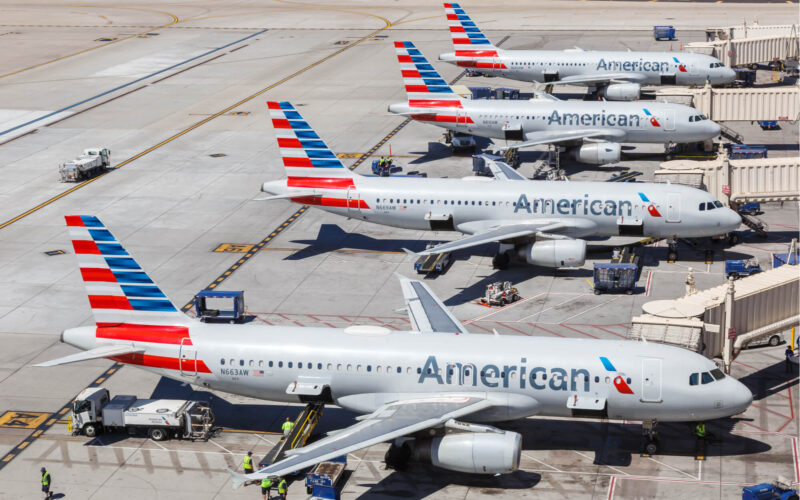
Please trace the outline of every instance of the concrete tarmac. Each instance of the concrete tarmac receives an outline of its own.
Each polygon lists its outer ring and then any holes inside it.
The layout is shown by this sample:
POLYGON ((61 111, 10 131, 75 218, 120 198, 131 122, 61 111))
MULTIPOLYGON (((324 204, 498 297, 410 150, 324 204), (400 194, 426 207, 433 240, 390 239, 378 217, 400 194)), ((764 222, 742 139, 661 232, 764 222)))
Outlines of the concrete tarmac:
MULTIPOLYGON (((409 323, 395 311, 404 304, 394 273, 415 274, 402 248, 418 249, 458 235, 393 229, 342 218, 282 201, 256 202, 261 182, 284 176, 265 100, 290 100, 347 164, 362 160, 356 171, 367 174, 369 161, 356 158, 393 153, 404 169, 451 177, 470 175, 471 158, 451 155, 438 129, 412 121, 376 148, 404 119, 386 113, 387 105, 405 99, 391 41, 412 40, 432 61, 451 48, 440 2, 245 2, 232 5, 103 1, 89 6, 54 5, 45 1, 0 4, 0 170, 0 450, 0 499, 34 498, 39 492, 39 466, 53 472, 55 491, 64 498, 260 498, 255 486, 232 491, 225 467, 238 467, 246 450, 261 456, 270 449, 281 421, 301 408, 192 389, 135 368, 100 360, 46 369, 31 365, 76 351, 57 340, 61 330, 93 322, 62 217, 69 214, 97 214, 178 306, 211 284, 230 290, 245 290, 250 314, 269 324, 316 325, 380 324, 403 330, 409 323), (114 393, 158 397, 194 397, 211 400, 223 432, 209 442, 154 442, 139 436, 105 435, 95 439, 68 435, 61 408, 92 382, 114 393), (94 146, 111 148, 114 170, 85 184, 60 184, 57 165, 94 146), (263 249, 255 254, 215 251, 225 244, 258 245, 263 249), (228 278, 224 273, 245 259, 228 278)), ((663 452, 656 457, 640 457, 640 425, 625 422, 531 418, 501 426, 524 434, 522 470, 504 477, 474 477, 415 464, 403 473, 384 469, 385 444, 351 454, 342 498, 643 498, 732 498, 747 484, 773 480, 779 474, 798 482, 797 375, 783 373, 783 346, 751 349, 739 356, 732 372, 755 392, 755 404, 742 415, 709 424, 720 440, 709 448, 706 461, 695 461, 690 426, 662 424, 663 452)), ((743 242, 734 248, 717 247, 711 266, 693 249, 681 248, 681 261, 668 265, 663 243, 644 249, 645 268, 634 295, 593 295, 590 281, 593 260, 608 260, 609 254, 593 254, 582 269, 559 271, 526 267, 492 270, 490 247, 457 253, 452 268, 426 282, 474 333, 622 339, 645 301, 681 295, 688 266, 701 289, 723 282, 723 259, 755 256, 768 264, 770 252, 782 251, 798 231, 797 203, 764 205, 770 232, 766 241, 743 229, 743 242), (512 280, 525 300, 507 309, 490 309, 474 304, 488 282, 512 280)), ((523 2, 463 3, 488 36, 509 48, 670 50, 704 38, 703 28, 759 19, 760 24, 782 24, 796 17, 796 6, 784 3, 523 2), (678 41, 653 41, 651 27, 670 23, 678 29, 678 41)), ((650 179, 662 158, 646 153, 605 168, 566 163, 571 179, 603 180, 623 169, 637 170, 650 179)), ((786 123, 778 132, 764 132, 748 123, 729 123, 750 142, 775 146, 775 154, 797 155, 797 124, 786 123)), ((353 423, 354 414, 328 407, 318 430, 324 433, 353 423)), ((463 78, 459 84, 526 87, 503 79, 463 78)), ((533 176, 536 151, 523 153, 522 173, 533 176)), ((458 67, 434 63, 447 81, 460 76, 458 67)), ((293 484, 288 497, 306 498, 304 486, 293 484)))

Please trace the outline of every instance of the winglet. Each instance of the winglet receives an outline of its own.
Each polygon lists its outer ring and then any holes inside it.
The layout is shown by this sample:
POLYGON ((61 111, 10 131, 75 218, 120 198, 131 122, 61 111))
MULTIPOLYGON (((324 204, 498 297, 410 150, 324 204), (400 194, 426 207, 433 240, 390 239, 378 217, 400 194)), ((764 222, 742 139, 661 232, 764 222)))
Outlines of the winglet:
POLYGON ((230 474, 232 478, 233 489, 237 489, 244 485, 249 478, 242 474, 235 472, 228 468, 226 468, 226 472, 230 474))

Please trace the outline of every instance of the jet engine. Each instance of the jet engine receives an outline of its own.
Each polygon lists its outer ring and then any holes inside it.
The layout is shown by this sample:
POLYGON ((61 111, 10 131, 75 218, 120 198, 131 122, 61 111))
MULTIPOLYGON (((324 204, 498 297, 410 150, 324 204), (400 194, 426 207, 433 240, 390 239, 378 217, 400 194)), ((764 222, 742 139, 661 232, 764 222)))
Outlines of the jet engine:
POLYGON ((578 239, 560 239, 558 240, 541 240, 524 246, 518 251, 520 259, 526 260, 529 264, 546 267, 579 267, 584 264, 586 255, 586 241, 578 239))
POLYGON ((510 473, 517 470, 519 466, 521 450, 521 435, 515 432, 504 431, 499 433, 479 433, 469 432, 448 434, 440 437, 415 439, 413 443, 411 456, 414 460, 424 463, 429 463, 441 468, 458 472, 484 474, 510 473))
POLYGON ((641 85, 637 83, 625 83, 623 84, 610 84, 599 89, 599 94, 608 100, 615 101, 632 101, 638 99, 640 95, 641 85))
POLYGON ((570 150, 570 157, 581 163, 599 165, 620 161, 621 149, 620 143, 604 142, 597 143, 585 144, 579 147, 570 150))

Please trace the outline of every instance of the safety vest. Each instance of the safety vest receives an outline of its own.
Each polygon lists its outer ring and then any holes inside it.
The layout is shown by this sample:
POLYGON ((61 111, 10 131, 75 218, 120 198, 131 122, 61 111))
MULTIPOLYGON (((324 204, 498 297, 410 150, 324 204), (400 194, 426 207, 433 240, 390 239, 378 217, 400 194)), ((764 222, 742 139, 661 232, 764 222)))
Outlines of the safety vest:
POLYGON ((51 481, 51 477, 49 472, 45 472, 42 476, 41 481, 42 485, 45 486, 49 486, 51 481))
POLYGON ((252 463, 252 457, 248 455, 246 455, 243 460, 243 468, 246 469, 251 469, 253 468, 252 463))
POLYGON ((263 480, 262 478, 261 487, 264 488, 270 488, 272 484, 271 479, 265 478, 263 480))
POLYGON ((704 424, 698 424, 696 427, 696 432, 698 437, 703 439, 706 435, 706 429, 704 424))
POLYGON ((285 432, 290 431, 293 427, 294 424, 292 422, 288 421, 287 421, 282 424, 282 431, 285 432))
POLYGON ((281 480, 278 486, 278 490, 279 494, 283 494, 286 493, 287 489, 286 484, 286 480, 284 479, 282 480, 281 480))

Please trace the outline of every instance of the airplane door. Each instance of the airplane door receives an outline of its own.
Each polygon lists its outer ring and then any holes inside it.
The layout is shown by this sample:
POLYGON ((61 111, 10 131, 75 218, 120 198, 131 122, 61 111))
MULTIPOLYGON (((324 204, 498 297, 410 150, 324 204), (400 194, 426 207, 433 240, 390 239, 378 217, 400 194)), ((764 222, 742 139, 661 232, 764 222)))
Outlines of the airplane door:
POLYGON ((360 193, 353 186, 349 186, 347 190, 347 211, 348 217, 352 217, 360 214, 361 210, 360 205, 360 193))
POLYGON ((186 376, 193 376, 197 375, 196 351, 192 343, 190 338, 186 337, 181 339, 179 358, 179 370, 181 375, 186 376))
POLYGON ((467 115, 466 115, 464 110, 462 109, 457 109, 456 111, 456 115, 457 121, 456 119, 457 127, 460 128, 465 128, 467 124, 467 115))
POLYGON ((654 358, 646 358, 642 360, 642 392, 641 401, 646 402, 659 403, 663 401, 661 393, 662 389, 661 375, 662 369, 662 360, 654 358))
POLYGON ((664 117, 664 129, 667 131, 675 131, 675 110, 666 110, 664 117))
POLYGON ((676 223, 681 221, 680 212, 680 193, 668 193, 667 198, 667 211, 666 222, 676 223))

